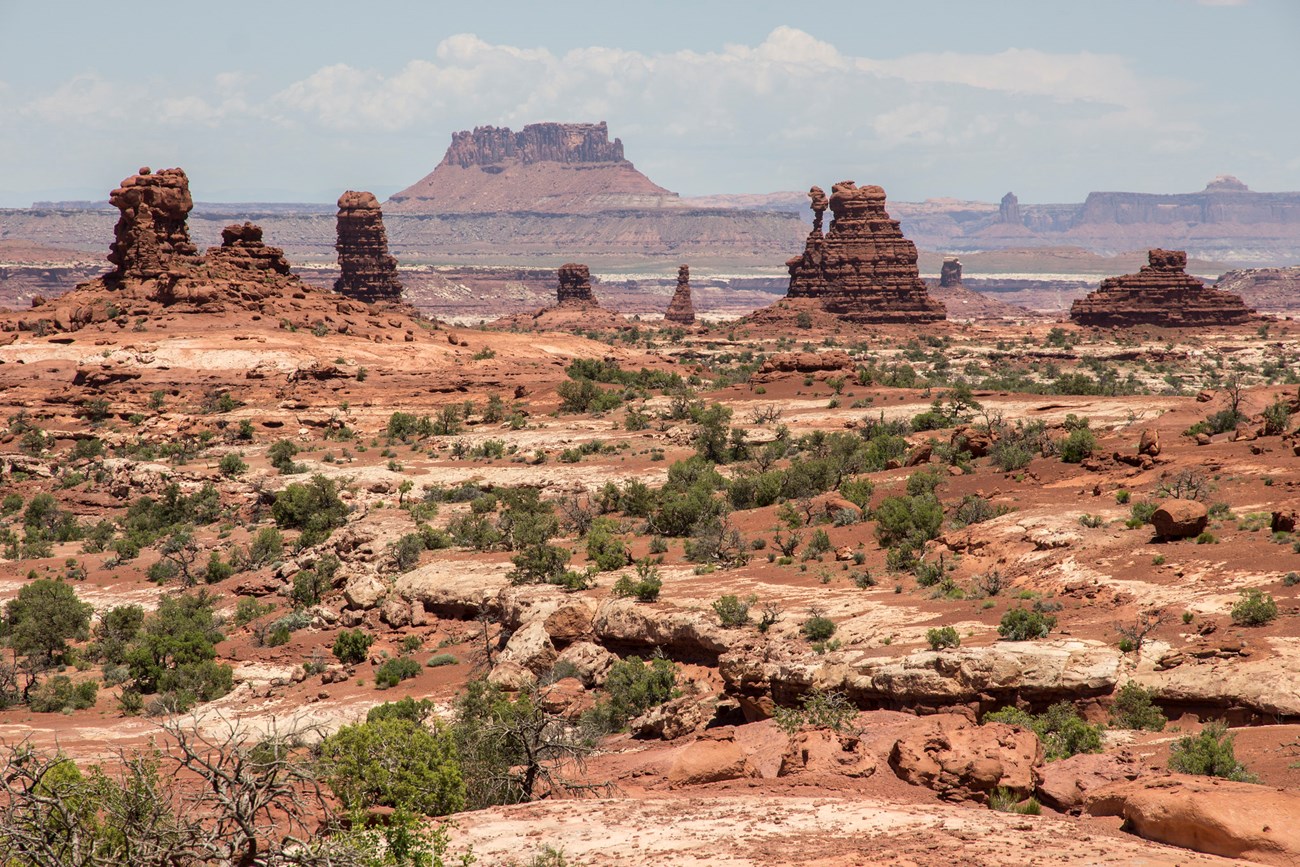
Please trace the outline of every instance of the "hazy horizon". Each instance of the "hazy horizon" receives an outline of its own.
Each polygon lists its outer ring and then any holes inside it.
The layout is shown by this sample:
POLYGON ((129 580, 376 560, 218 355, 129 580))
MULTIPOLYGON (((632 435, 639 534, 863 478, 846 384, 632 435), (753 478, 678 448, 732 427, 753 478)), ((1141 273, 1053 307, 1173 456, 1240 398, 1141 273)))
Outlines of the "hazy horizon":
POLYGON ((438 163, 454 131, 487 124, 520 128, 529 122, 607 122, 631 161, 655 182, 685 196, 797 190, 846 178, 883 185, 893 201, 949 198, 995 202, 1010 189, 1025 203, 1078 202, 1091 191, 1194 192, 1218 175, 1233 174, 1258 191, 1300 191, 1300 158, 1290 144, 1300 133, 1300 118, 1286 108, 1300 65, 1292 44, 1300 33, 1300 6, 1281 0, 1103 0, 1087 5, 1010 0, 993 11, 966 2, 828 3, 806 8, 771 2, 690 4, 679 0, 615 12, 594 2, 498 3, 491 10, 412 3, 378 3, 363 14, 343 3, 225 4, 219 12, 145 0, 129 14, 102 4, 41 5, 0 0, 0 110, 8 121, 0 131, 0 207, 25 207, 38 200, 101 200, 140 165, 185 167, 198 201, 331 203, 343 189, 370 189, 382 198, 423 178, 438 163))

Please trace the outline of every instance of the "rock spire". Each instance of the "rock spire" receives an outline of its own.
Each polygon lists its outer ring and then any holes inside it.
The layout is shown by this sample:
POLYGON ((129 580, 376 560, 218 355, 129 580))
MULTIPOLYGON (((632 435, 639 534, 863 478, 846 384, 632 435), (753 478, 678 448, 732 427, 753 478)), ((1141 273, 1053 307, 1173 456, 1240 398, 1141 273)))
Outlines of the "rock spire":
POLYGON ((388 252, 388 242, 380 206, 375 196, 370 192, 348 190, 338 200, 336 248, 341 275, 334 285, 335 290, 349 297, 368 303, 400 300, 403 286, 398 279, 396 261, 388 252))
POLYGON ((193 206, 187 175, 181 168, 164 169, 155 174, 149 167, 142 167, 137 174, 126 179, 110 193, 109 200, 121 213, 115 228, 115 240, 111 245, 108 260, 117 267, 109 276, 113 279, 152 279, 166 273, 174 267, 184 267, 198 262, 198 250, 189 237, 186 219, 193 206))
POLYGON ((695 323, 695 317, 689 280, 689 266, 683 263, 679 268, 676 290, 665 313, 665 321, 686 325, 695 323))
POLYGON ((902 235, 899 222, 890 218, 885 208, 885 191, 875 184, 859 187, 852 180, 834 184, 829 200, 818 186, 808 192, 815 220, 802 255, 786 262, 791 276, 787 298, 816 300, 828 312, 850 321, 869 324, 936 322, 945 318, 944 306, 930 297, 918 273, 916 246, 902 235), (829 208, 834 218, 824 236, 821 227, 825 209, 829 208))
POLYGON ((562 306, 580 306, 585 305, 598 306, 591 289, 589 268, 585 264, 571 263, 565 263, 558 270, 557 303, 562 306))
POLYGON ((942 263, 939 284, 939 288, 950 288, 962 285, 962 267, 960 261, 957 257, 945 257, 942 263))

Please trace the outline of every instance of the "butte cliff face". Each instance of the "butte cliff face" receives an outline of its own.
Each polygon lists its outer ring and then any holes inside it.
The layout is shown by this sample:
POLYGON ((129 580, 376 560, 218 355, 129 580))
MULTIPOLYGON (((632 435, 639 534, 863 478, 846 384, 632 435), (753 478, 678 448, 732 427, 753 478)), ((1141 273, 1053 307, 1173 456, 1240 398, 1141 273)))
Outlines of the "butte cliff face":
POLYGON ((605 331, 632 327, 626 319, 600 306, 592 291, 590 272, 587 264, 565 263, 557 271, 556 305, 533 312, 504 317, 494 321, 491 327, 507 330, 564 331, 570 332, 605 331))
POLYGON ((679 268, 676 289, 664 316, 666 321, 684 325, 695 324, 695 314, 689 281, 689 266, 683 263, 679 268))
POLYGON ((368 303, 383 301, 400 301, 403 287, 398 278, 396 260, 388 253, 388 241, 379 203, 372 193, 365 191, 347 191, 338 200, 336 248, 341 275, 334 285, 335 290, 349 297, 368 303))
POLYGON ((571 307, 584 306, 597 307, 598 305, 592 293, 589 268, 585 264, 567 263, 558 268, 557 305, 571 307))
POLYGON ((1149 264, 1141 267, 1138 273, 1106 278, 1097 290, 1074 302, 1071 308, 1071 319, 1083 325, 1114 327, 1145 325, 1172 327, 1237 325, 1251 321, 1254 311, 1246 307, 1241 297, 1232 293, 1205 287, 1200 281, 1185 273, 1187 257, 1184 251, 1152 249, 1148 255, 1149 264))
POLYGON ((521 131, 488 126, 455 133, 442 161, 430 175, 389 198, 388 211, 395 213, 435 213, 528 212, 548 214, 571 214, 614 209, 659 208, 678 204, 677 195, 653 183, 625 159, 620 139, 609 140, 606 123, 595 123, 542 123, 526 125, 521 131))
POLYGON ((944 306, 930 297, 917 271, 917 247, 903 236, 898 221, 891 219, 885 208, 885 190, 875 185, 859 187, 851 180, 834 184, 829 200, 821 189, 814 186, 809 193, 815 221, 802 255, 787 261, 790 277, 787 298, 815 300, 824 310, 846 320, 866 324, 909 324, 939 321, 945 318, 944 306), (822 235, 823 215, 828 206, 833 216, 829 231, 822 235))

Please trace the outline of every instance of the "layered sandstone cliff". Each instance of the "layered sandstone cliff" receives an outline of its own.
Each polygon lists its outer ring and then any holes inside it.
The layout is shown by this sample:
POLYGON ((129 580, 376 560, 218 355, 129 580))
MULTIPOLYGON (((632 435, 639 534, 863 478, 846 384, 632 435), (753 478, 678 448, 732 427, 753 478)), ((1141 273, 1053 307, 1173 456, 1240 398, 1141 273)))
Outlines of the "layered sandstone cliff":
POLYGON ((679 267, 676 289, 664 316, 666 321, 683 325, 695 324, 695 314, 689 280, 689 266, 684 264, 679 267))
POLYGON ((502 127, 485 126, 453 134, 450 146, 436 169, 417 183, 393 195, 387 205, 389 212, 451 214, 493 212, 530 212, 550 214, 588 213, 593 211, 677 206, 677 195, 653 183, 625 159, 620 139, 609 140, 607 125, 603 123, 540 123, 528 125, 518 132, 502 127))
POLYGON ((400 300, 403 287, 398 278, 396 260, 389 254, 387 236, 379 203, 373 194, 367 191, 347 191, 338 200, 336 248, 341 275, 334 285, 335 291, 367 303, 400 300))
POLYGON ((812 299, 826 311, 846 320, 866 324, 904 323, 908 324, 932 322, 945 319, 944 306, 930 297, 917 269, 917 251, 915 245, 903 236, 897 220, 891 219, 885 208, 885 191, 875 184, 859 187, 852 180, 834 184, 829 200, 821 189, 813 186, 809 194, 815 221, 802 255, 786 262, 790 276, 788 299, 812 299), (834 215, 828 231, 822 235, 823 214, 828 207, 834 215))
POLYGON ((1106 327, 1144 325, 1176 327, 1236 325, 1250 321, 1254 314, 1237 294, 1205 287, 1202 282, 1185 273, 1186 255, 1184 251, 1153 249, 1148 254, 1149 264, 1141 267, 1138 273, 1106 278, 1097 290, 1074 302, 1071 308, 1071 318, 1080 324, 1106 327))

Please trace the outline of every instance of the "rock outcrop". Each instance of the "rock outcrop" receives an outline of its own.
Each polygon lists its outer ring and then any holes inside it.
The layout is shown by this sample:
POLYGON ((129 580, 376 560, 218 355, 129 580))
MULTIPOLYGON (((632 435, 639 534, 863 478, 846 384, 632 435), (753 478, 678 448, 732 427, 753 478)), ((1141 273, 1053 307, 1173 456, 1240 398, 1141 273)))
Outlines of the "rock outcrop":
POLYGON ((962 267, 960 261, 957 257, 946 257, 942 262, 939 285, 942 288, 951 288, 961 285, 962 277, 962 267))
POLYGON ((972 800, 984 802, 995 788, 1004 788, 1023 798, 1033 793, 1041 779, 1038 769, 1044 761, 1043 748, 1034 732, 1001 723, 975 724, 961 715, 941 714, 918 721, 913 731, 896 742, 889 758, 890 765, 902 780, 933 789, 945 800, 972 800))
POLYGON ((557 304, 564 306, 598 306, 593 294, 590 281, 590 273, 587 265, 575 263, 566 263, 558 268, 557 304))
POLYGON ((1023 219, 1018 198, 1013 192, 1009 192, 1000 200, 998 222, 1003 224, 1022 225, 1023 219))
POLYGON ((621 329, 632 327, 626 319, 601 307, 593 294, 589 269, 585 264, 567 263, 558 268, 557 277, 556 304, 534 312, 503 317, 492 322, 492 328, 508 330, 533 330, 578 331, 621 329))
POLYGON ((653 183, 626 159, 620 139, 609 140, 606 122, 595 123, 540 123, 527 125, 520 131, 489 126, 456 132, 441 163, 427 177, 390 197, 387 210, 398 213, 440 213, 528 212, 538 214, 584 214, 600 210, 679 206, 678 195, 653 183))
POLYGON ((944 306, 930 297, 918 273, 916 246, 902 235, 898 221, 890 219, 885 207, 885 190, 875 185, 859 187, 852 180, 834 184, 829 200, 821 189, 814 186, 809 193, 815 220, 802 255, 786 262, 790 275, 788 299, 813 299, 820 307, 844 320, 865 324, 919 324, 945 319, 944 306), (834 216, 829 229, 823 236, 822 217, 828 206, 834 216))
POLYGON ((270 320, 285 328, 333 331, 342 334, 364 334, 375 340, 414 340, 415 322, 403 316, 384 323, 373 319, 366 306, 304 283, 293 273, 282 249, 264 244, 262 228, 250 222, 228 225, 221 231, 221 242, 200 256, 188 232, 187 219, 193 204, 186 173, 177 167, 158 172, 143 168, 113 191, 109 201, 121 211, 109 257, 116 269, 81 285, 57 299, 3 321, 0 330, 31 330, 39 333, 76 331, 93 323, 121 330, 129 324, 141 331, 145 322, 174 314, 212 314, 225 327, 236 327, 239 321, 270 320))
POLYGON ((346 191, 338 200, 336 247, 341 275, 334 285, 334 290, 366 303, 400 300, 403 287, 397 276, 396 260, 389 254, 387 236, 379 203, 373 194, 367 191, 346 191))
POLYGON ((689 266, 683 263, 679 268, 676 289, 664 316, 666 321, 689 326, 695 322, 695 313, 693 305, 689 280, 689 266))
POLYGON ((198 262, 197 249, 190 239, 186 220, 194 205, 185 171, 179 168, 165 169, 155 174, 149 167, 142 167, 137 174, 124 180, 109 196, 109 202, 121 212, 108 258, 116 267, 110 279, 154 279, 175 267, 185 268, 198 262))
POLYGON ((1107 278, 1101 282, 1100 288, 1072 304, 1070 316, 1074 321, 1084 325, 1107 327, 1146 325, 1174 327, 1237 325, 1250 321, 1254 314, 1238 295, 1206 287, 1202 282, 1184 272, 1187 260, 1185 251, 1153 249, 1148 252, 1149 264, 1141 267, 1139 273, 1107 278))

